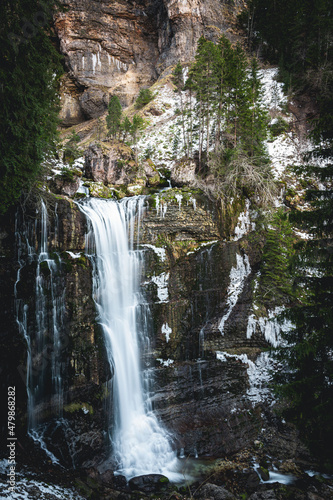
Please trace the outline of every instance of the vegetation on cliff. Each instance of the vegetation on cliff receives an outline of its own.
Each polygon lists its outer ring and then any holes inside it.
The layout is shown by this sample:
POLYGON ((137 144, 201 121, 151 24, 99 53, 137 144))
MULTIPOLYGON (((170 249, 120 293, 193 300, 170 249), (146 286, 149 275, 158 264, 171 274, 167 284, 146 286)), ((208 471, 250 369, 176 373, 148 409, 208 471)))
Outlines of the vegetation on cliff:
POLYGON ((233 46, 226 37, 222 36, 217 44, 200 37, 194 62, 190 69, 185 83, 181 66, 177 65, 173 73, 173 78, 178 94, 184 89, 189 91, 189 101, 185 104, 181 98, 181 107, 183 138, 187 157, 192 157, 196 152, 193 142, 197 142, 199 171, 203 174, 212 172, 215 177, 219 196, 246 195, 265 205, 273 200, 275 189, 274 182, 271 181, 271 173, 265 145, 268 129, 268 117, 261 104, 262 95, 257 62, 254 57, 249 66, 246 54, 239 43, 233 46), (195 98, 192 103, 192 94, 195 98))
POLYGON ((286 369, 278 375, 279 391, 291 401, 288 416, 296 422, 311 448, 325 458, 330 459, 333 440, 333 428, 331 416, 333 411, 333 317, 332 313, 333 293, 332 246, 333 230, 332 152, 333 138, 333 38, 332 31, 333 19, 331 5, 327 0, 290 2, 279 0, 273 3, 267 0, 250 0, 247 13, 242 16, 243 23, 247 21, 250 47, 260 47, 264 55, 273 62, 279 62, 281 78, 298 93, 307 92, 316 103, 318 114, 312 125, 311 138, 315 148, 307 153, 301 174, 307 182, 306 200, 307 206, 305 210, 293 209, 290 219, 296 226, 308 232, 308 238, 295 246, 294 270, 296 277, 294 285, 297 304, 286 313, 295 326, 290 332, 283 334, 287 344, 280 348, 280 357, 286 364, 286 369))
POLYGON ((57 82, 61 73, 60 56, 53 43, 50 23, 56 2, 54 1, 36 3, 31 0, 20 0, 14 3, 9 0, 1 1, 0 12, 1 23, 0 30, 0 112, 1 116, 0 127, 0 213, 4 213, 19 197, 23 189, 28 189, 36 178, 40 170, 40 166, 56 135, 58 109, 57 82))

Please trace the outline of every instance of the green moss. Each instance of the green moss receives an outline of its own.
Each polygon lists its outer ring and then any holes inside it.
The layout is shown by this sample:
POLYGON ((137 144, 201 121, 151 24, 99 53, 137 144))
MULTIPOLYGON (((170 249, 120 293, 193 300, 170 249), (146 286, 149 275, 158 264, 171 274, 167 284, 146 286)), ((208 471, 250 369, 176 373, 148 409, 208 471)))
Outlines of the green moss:
POLYGON ((79 200, 85 198, 86 196, 86 194, 84 193, 77 193, 74 195, 74 199, 77 200, 79 200))
POLYGON ((160 483, 169 483, 169 479, 166 477, 161 477, 159 480, 160 483))
POLYGON ((85 255, 81 254, 81 256, 77 259, 76 260, 77 265, 81 266, 84 269, 88 268, 87 267, 88 259, 85 255))
POLYGON ((87 403, 84 403, 78 402, 76 403, 72 403, 64 406, 64 411, 71 414, 82 411, 83 412, 87 414, 87 410, 91 416, 95 412, 93 411, 93 407, 87 403))

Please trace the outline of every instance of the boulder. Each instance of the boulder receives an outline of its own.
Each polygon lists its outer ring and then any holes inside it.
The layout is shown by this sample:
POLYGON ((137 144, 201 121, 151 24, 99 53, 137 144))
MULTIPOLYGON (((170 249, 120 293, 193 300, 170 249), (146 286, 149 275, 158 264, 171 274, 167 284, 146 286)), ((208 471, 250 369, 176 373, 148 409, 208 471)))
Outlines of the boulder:
POLYGON ((236 497, 231 493, 223 487, 208 483, 206 485, 201 488, 200 489, 198 493, 198 494, 194 496, 199 499, 212 500, 235 500, 236 497))
POLYGON ((133 478, 129 481, 129 485, 132 490, 137 490, 141 491, 145 493, 152 493, 160 490, 165 488, 169 484, 169 479, 165 476, 158 474, 151 474, 147 475, 138 476, 133 478))
POLYGON ((197 182, 195 173, 196 167, 195 163, 192 161, 182 161, 172 169, 171 174, 171 181, 173 186, 180 187, 186 186, 189 187, 196 187, 197 182))
POLYGON ((79 188, 80 186, 80 177, 74 174, 70 176, 58 175, 56 176, 49 182, 50 190, 56 194, 61 194, 66 196, 73 197, 79 188))

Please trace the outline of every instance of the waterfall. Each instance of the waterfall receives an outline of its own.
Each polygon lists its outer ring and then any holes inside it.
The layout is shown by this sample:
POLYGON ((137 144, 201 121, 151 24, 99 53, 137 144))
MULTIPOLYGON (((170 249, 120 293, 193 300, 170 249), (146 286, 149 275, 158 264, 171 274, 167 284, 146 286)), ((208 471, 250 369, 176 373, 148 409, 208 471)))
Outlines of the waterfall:
MULTIPOLYGON (((16 218, 16 242, 19 267, 14 291, 15 297, 16 320, 19 330, 26 340, 27 348, 27 357, 26 376, 27 398, 28 433, 34 440, 38 441, 54 463, 58 461, 47 449, 43 437, 44 429, 43 424, 45 405, 50 403, 53 415, 57 418, 61 418, 63 406, 62 353, 62 343, 61 338, 64 331, 65 299, 65 289, 58 272, 60 261, 58 254, 51 258, 48 247, 49 223, 47 208, 43 200, 41 200, 40 211, 40 220, 36 220, 34 225, 23 220, 20 228, 16 218), (19 288, 23 267, 31 265, 36 266, 34 294, 32 290, 30 299, 20 297, 19 288)), ((57 227, 55 227, 55 238, 57 234, 57 227)))
POLYGON ((144 306, 144 301, 140 290, 139 281, 143 257, 143 252, 135 248, 139 240, 140 221, 144 210, 144 197, 126 198, 120 202, 92 199, 85 201, 80 207, 87 217, 90 227, 87 237, 87 251, 93 263, 93 288, 99 323, 103 329, 108 359, 112 373, 113 422, 110 424, 113 455, 117 463, 118 472, 129 478, 140 475, 152 473, 164 474, 170 478, 174 475, 177 460, 169 442, 169 436, 158 421, 152 410, 147 381, 140 368, 140 350, 148 341, 147 326, 150 320, 148 306, 144 306))

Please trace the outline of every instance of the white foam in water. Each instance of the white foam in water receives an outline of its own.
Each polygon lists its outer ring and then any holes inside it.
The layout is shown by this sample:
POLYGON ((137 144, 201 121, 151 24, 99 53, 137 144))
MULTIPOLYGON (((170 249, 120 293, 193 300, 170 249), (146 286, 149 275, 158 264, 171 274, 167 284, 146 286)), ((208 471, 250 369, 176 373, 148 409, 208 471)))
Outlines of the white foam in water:
POLYGON ((114 373, 112 382, 114 417, 112 436, 113 454, 118 464, 118 473, 125 475, 127 479, 135 476, 152 473, 164 474, 172 480, 179 479, 176 469, 178 461, 170 443, 170 437, 151 410, 150 401, 143 388, 140 370, 139 340, 144 341, 144 331, 138 320, 138 306, 144 302, 139 289, 140 265, 140 251, 134 251, 134 224, 141 216, 144 209, 144 197, 133 197, 119 201, 90 199, 80 207, 90 221, 91 230, 88 236, 88 253, 93 254, 94 274, 94 296, 98 313, 98 320, 104 331, 108 359, 114 373))
MULTIPOLYGON (((7 458, 2 460, 0 460, 0 500, 29 500, 35 498, 42 500, 56 499, 63 500, 63 499, 70 500, 84 500, 84 498, 71 488, 65 488, 61 486, 46 483, 42 481, 35 480, 30 478, 26 480, 24 472, 17 470, 15 472, 15 492, 9 489, 10 485, 7 481, 7 476, 9 469, 7 458), (6 479, 2 478, 1 475, 5 476, 6 479)), ((28 474, 32 476, 36 474, 30 473, 28 474)))

